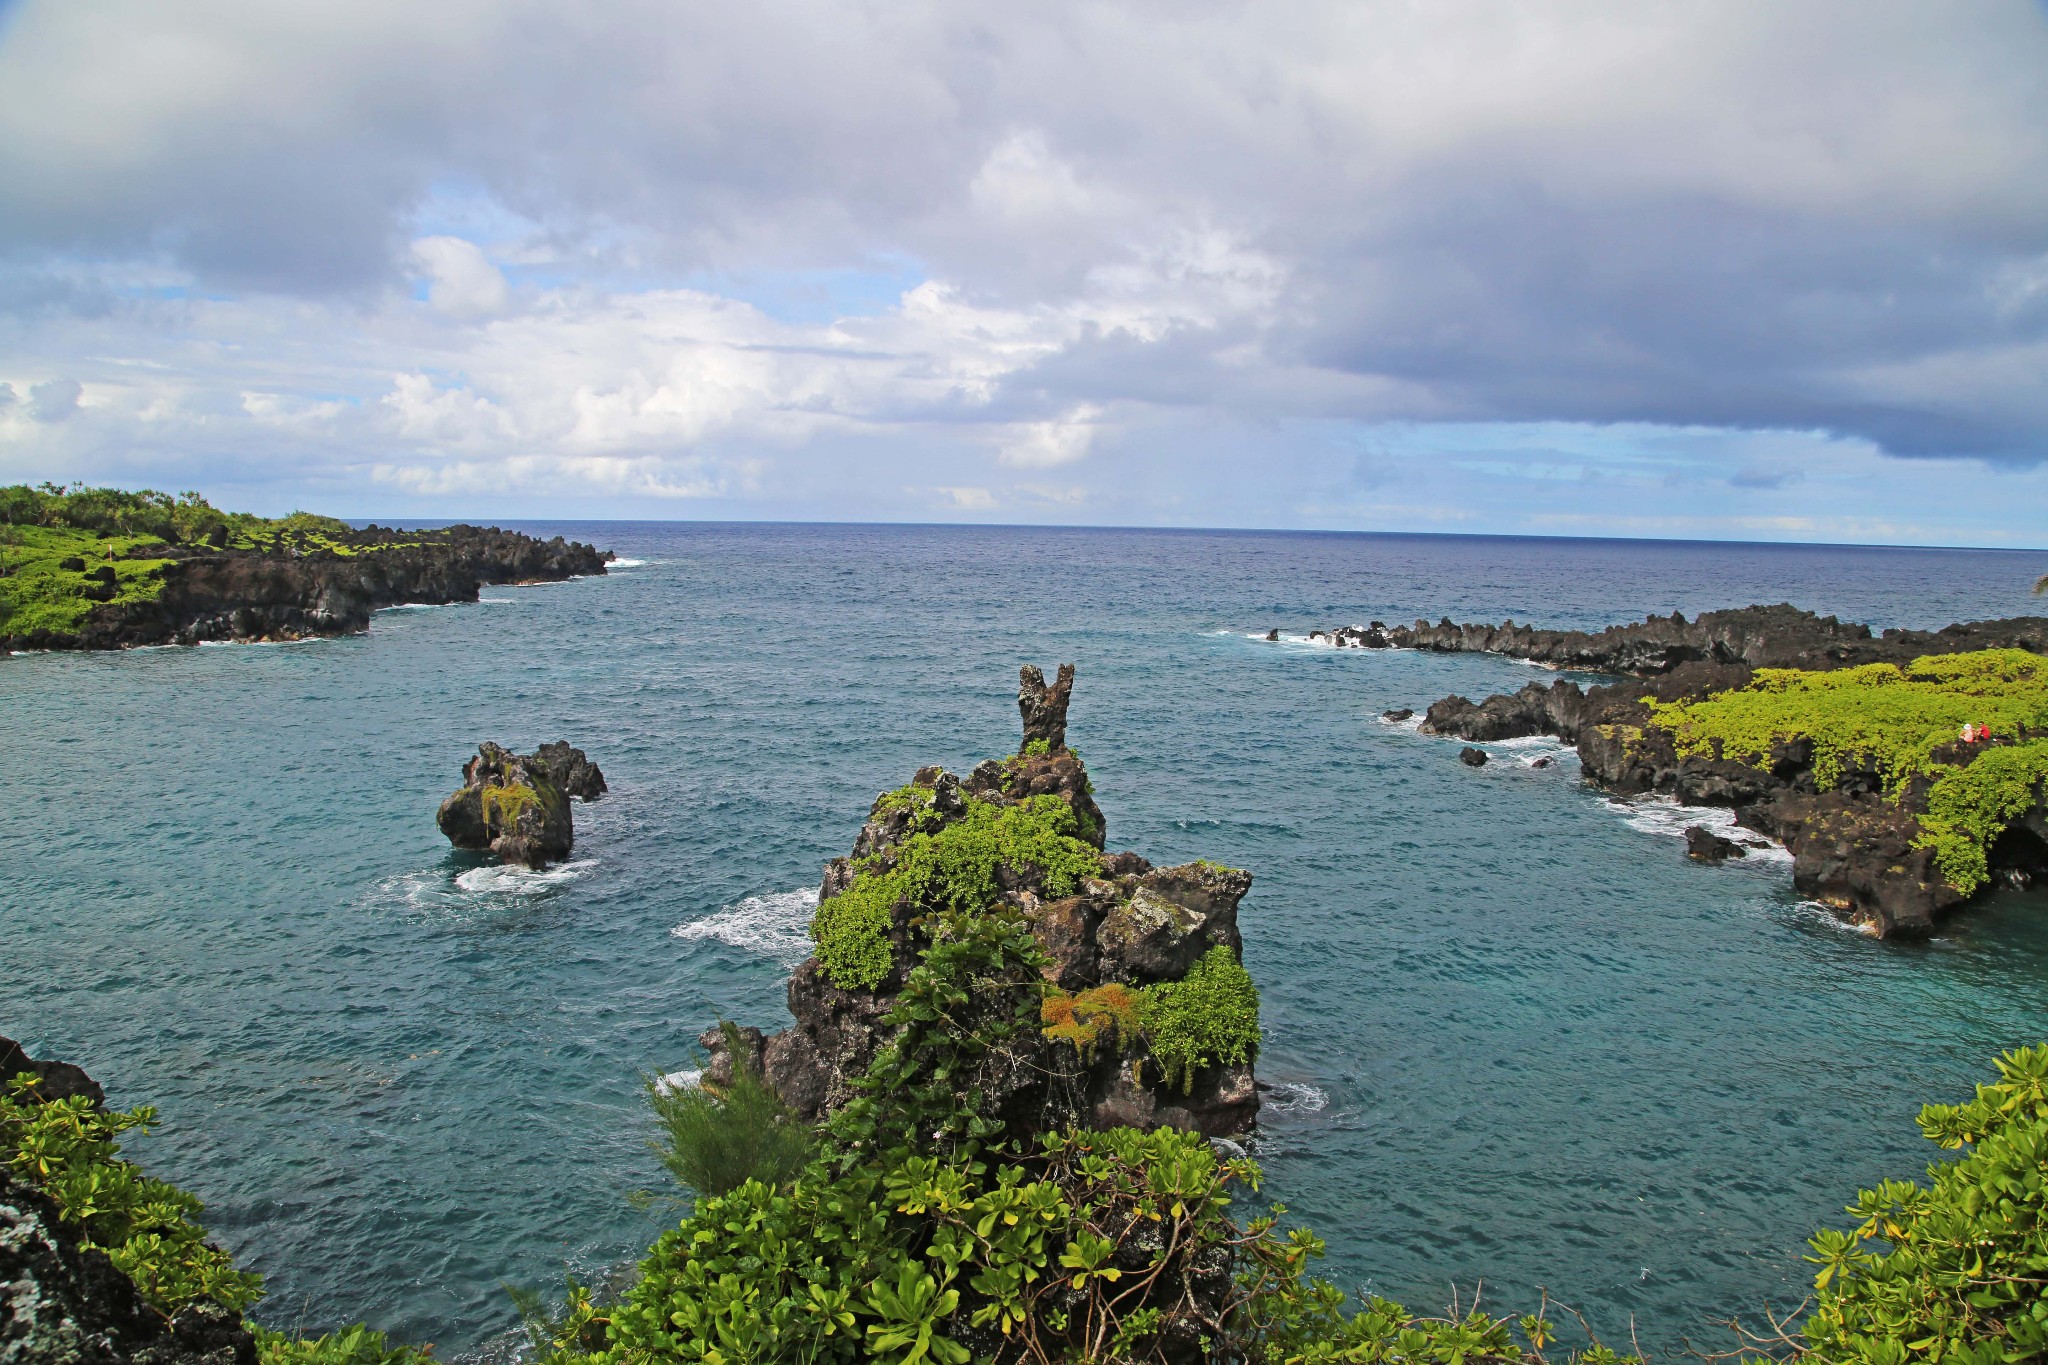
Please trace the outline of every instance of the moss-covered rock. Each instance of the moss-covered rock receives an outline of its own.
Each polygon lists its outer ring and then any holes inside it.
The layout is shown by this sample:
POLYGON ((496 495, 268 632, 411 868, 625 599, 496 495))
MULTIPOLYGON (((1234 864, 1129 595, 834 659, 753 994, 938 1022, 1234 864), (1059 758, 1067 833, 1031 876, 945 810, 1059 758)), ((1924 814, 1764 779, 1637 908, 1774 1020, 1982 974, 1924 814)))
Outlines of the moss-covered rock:
POLYGON ((569 798, 562 786, 565 774, 577 781, 581 791, 603 793, 603 777, 583 753, 562 743, 543 747, 541 753, 522 756, 486 741, 464 768, 464 786, 443 800, 436 814, 439 827, 456 847, 494 852, 503 862, 539 869, 568 855, 573 845, 573 823, 569 798))

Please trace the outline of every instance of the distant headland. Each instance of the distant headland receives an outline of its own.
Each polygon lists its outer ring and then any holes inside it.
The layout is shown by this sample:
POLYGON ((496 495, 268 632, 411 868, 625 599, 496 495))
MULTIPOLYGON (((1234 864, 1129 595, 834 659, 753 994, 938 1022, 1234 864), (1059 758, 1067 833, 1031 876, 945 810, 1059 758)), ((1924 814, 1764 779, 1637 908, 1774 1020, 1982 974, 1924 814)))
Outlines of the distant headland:
POLYGON ((219 511, 199 495, 46 484, 0 487, 0 654, 28 650, 98 650, 211 641, 274 641, 362 632, 375 610, 394 605, 475 601, 484 584, 543 582, 604 573, 614 554, 585 544, 467 525, 430 530, 355 527, 335 518, 300 512, 279 519, 219 511))

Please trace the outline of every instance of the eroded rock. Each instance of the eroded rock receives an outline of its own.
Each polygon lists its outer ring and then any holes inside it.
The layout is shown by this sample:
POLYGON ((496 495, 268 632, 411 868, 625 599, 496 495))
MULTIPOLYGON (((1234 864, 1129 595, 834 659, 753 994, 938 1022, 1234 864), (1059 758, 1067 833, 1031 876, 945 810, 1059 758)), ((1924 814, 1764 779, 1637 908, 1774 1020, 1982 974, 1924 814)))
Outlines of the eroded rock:
POLYGON ((543 754, 520 756, 486 740, 463 769, 464 785, 444 800, 436 813, 438 826, 456 847, 491 851, 504 862, 537 870, 568 855, 573 845, 573 826, 569 798, 557 781, 557 771, 587 790, 603 791, 603 777, 581 752, 562 744, 543 746, 543 754))

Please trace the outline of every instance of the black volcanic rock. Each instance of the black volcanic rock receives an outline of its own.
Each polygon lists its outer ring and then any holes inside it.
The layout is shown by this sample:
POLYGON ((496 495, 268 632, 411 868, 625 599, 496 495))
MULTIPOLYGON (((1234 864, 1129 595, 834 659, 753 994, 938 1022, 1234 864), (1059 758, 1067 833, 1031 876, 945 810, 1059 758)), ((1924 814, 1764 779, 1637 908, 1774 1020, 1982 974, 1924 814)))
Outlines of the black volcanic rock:
POLYGON ((1684 835, 1688 857, 1698 861, 1716 863, 1731 857, 1747 857, 1747 849, 1738 843, 1718 835, 1701 825, 1692 825, 1685 828, 1684 835))
POLYGON ((602 776, 583 754, 561 742, 543 748, 540 754, 520 756, 486 740, 463 769, 464 785, 442 802, 436 814, 439 827, 456 847, 493 852, 504 862, 538 870, 568 854, 573 844, 573 821, 563 781, 575 781, 585 791, 603 792, 602 776))
POLYGON ((97 592, 104 594, 79 632, 0 635, 0 653, 25 649, 99 649, 223 640, 289 640, 367 630, 372 611, 401 603, 440 604, 477 600, 482 585, 545 582, 604 573, 613 554, 557 537, 547 541, 516 532, 462 525, 437 530, 396 532, 375 526, 336 537, 350 550, 236 550, 202 544, 151 544, 133 552, 141 558, 169 560, 160 594, 153 599, 111 604, 112 582, 103 579, 97 592))
MULTIPOLYGON (((1054 896, 1033 868, 1000 868, 1001 902, 1017 911, 1051 961, 1044 975, 1070 993, 1118 982, 1135 987, 1179 979, 1205 954, 1218 947, 1240 953, 1237 908, 1253 881, 1249 873, 1204 862, 1160 869, 1133 852, 1102 854, 1098 871, 1070 895, 1054 896)), ((1030 1129, 1055 1120, 1093 1125, 1178 1126, 1213 1134, 1241 1132, 1254 1120, 1259 1103, 1250 1064, 1198 1069, 1185 1092, 1170 1085, 1140 1049, 1101 1048, 1090 1059, 1034 1030, 1012 1044, 1014 1064, 979 1079, 986 1112, 1030 1129)), ((937 766, 920 769, 911 785, 930 795, 913 806, 898 799, 879 797, 854 842, 852 856, 827 863, 819 897, 825 902, 853 885, 856 861, 886 867, 903 841, 967 817, 970 799, 1000 806, 1049 795, 1072 806, 1082 839, 1102 849, 1105 826, 1081 761, 1064 745, 1065 710, 1074 675, 1069 664, 1049 688, 1036 668, 1021 670, 1019 702, 1026 746, 1043 739, 1047 752, 984 762, 963 780, 937 766)), ((758 1054, 762 1076, 792 1110, 813 1121, 844 1104, 891 1032, 882 1022, 924 944, 921 912, 899 902, 887 930, 895 966, 871 991, 833 984, 815 956, 798 966, 787 987, 792 1026, 765 1038, 743 1030, 740 1046, 758 1054)), ((700 1040, 710 1054, 707 1081, 732 1074, 723 1031, 711 1029, 700 1040)))
MULTIPOLYGON (((1734 808, 1739 823, 1780 842, 1793 856, 1795 889, 1882 936, 1917 937, 1932 933, 1937 917, 1965 899, 1934 872, 1931 851, 1916 846, 1926 784, 1910 785, 1897 801, 1883 798, 1883 775, 1849 765, 1824 792, 1815 780, 1813 747, 1807 741, 1780 742, 1761 764, 1678 753, 1673 736, 1654 723, 1648 704, 1700 698, 1749 684, 1758 668, 1832 669, 1881 662, 1904 664, 1925 654, 2008 647, 2048 654, 2048 618, 2027 617, 1953 625, 1936 632, 1888 630, 1877 636, 1867 628, 1782 605, 1705 613, 1691 623, 1676 615, 1591 633, 1544 631, 1508 622, 1499 627, 1419 623, 1389 633, 1397 644, 1422 650, 1485 650, 1567 667, 1636 675, 1639 679, 1585 689, 1570 681, 1535 684, 1476 703, 1455 695, 1430 706, 1422 730, 1473 741, 1549 733, 1576 747, 1584 778, 1619 798, 1666 793, 1685 805, 1734 808)), ((2038 798, 1989 853, 1994 883, 2024 886, 2048 877, 2048 796, 2038 798)), ((1741 855, 1741 846, 1720 839, 1696 845, 1688 832, 1689 852, 1712 859, 1741 855)), ((1986 749, 1959 744, 1937 754, 1943 762, 1964 766, 1986 749)))
POLYGON ((1460 762, 1469 767, 1481 767, 1488 763, 1490 757, 1486 751, 1473 746, 1468 746, 1461 749, 1459 757, 1460 762))
POLYGON ((0 1087, 19 1074, 28 1073, 37 1077, 39 1096, 45 1100, 56 1100, 78 1095, 86 1096, 94 1107, 104 1106, 105 1098, 102 1088, 80 1066, 56 1060, 35 1061, 15 1040, 0 1035, 0 1087))

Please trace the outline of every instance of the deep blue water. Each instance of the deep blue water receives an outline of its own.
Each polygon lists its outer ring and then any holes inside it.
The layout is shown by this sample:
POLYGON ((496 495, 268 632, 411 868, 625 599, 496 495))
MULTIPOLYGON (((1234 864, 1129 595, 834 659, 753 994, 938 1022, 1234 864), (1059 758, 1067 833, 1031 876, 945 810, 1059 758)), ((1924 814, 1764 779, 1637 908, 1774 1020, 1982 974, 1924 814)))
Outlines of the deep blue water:
POLYGON ((0 659, 0 1031, 89 1066, 121 1104, 155 1103, 165 1122, 135 1153, 207 1200, 211 1226, 272 1286, 264 1317, 316 1329, 361 1317, 456 1356, 498 1340, 514 1318, 500 1282, 544 1285, 630 1259, 674 1214, 632 1196, 663 1189, 640 1099, 641 1075, 690 1065, 695 1035, 720 1015, 778 1027, 786 966, 823 859, 846 850, 872 796, 932 760, 960 769, 1015 748, 1017 664, 1079 663, 1070 737, 1087 757, 1116 846, 1165 862, 1207 855, 1256 872, 1241 924, 1265 1003, 1264 1079, 1286 1085, 1261 1141, 1270 1194, 1329 1239, 1331 1277, 1434 1308, 1483 1279, 1488 1306, 1521 1312, 1543 1286, 1610 1334, 1659 1348, 1713 1337, 1712 1321, 1801 1297, 1803 1238, 1867 1183, 1925 1165, 1912 1117, 1922 1100, 1963 1095, 1999 1049, 2048 1037, 2048 897, 2002 895, 1924 946, 1871 942, 1798 903, 1782 861, 1708 869, 1686 862, 1668 816, 1611 808, 1565 762, 1535 770, 1525 745, 1474 772, 1445 744, 1378 721, 1381 709, 1507 689, 1540 674, 1508 660, 1267 645, 1248 634, 1423 615, 1588 627, 1656 612, 1784 600, 1880 624, 1924 625, 2029 611, 2038 558, 2015 553, 1252 533, 612 524, 554 527, 641 561, 600 580, 486 591, 483 604, 380 613, 368 635, 313 643, 0 659), (576 863, 541 880, 488 871, 446 849, 431 816, 479 738, 527 747, 560 736, 590 750, 613 794, 579 810, 576 863))

